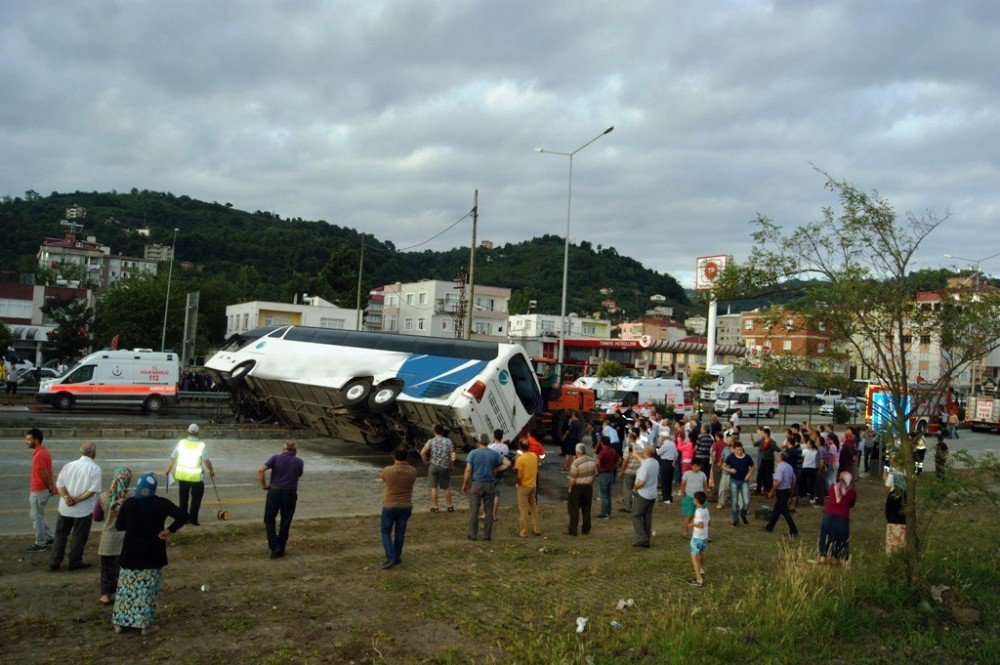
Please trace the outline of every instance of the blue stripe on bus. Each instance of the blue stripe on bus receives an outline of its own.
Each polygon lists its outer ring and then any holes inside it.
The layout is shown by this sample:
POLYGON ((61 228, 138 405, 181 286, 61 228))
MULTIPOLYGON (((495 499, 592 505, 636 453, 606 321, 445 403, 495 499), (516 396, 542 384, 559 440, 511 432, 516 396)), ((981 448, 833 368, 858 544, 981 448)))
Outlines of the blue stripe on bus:
POLYGON ((432 398, 448 395, 483 371, 487 365, 486 361, 470 361, 469 359, 429 355, 416 355, 407 359, 398 371, 398 377, 404 381, 403 393, 412 397, 432 398))

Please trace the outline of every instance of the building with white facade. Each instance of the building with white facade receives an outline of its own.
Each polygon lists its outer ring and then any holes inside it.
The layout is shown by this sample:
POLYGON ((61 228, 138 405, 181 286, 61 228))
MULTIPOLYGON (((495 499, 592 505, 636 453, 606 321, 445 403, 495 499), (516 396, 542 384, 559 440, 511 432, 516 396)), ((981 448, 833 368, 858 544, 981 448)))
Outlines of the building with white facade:
MULTIPOLYGON (((539 314, 510 315, 510 337, 540 337, 547 336, 556 337, 562 326, 562 317, 558 315, 539 314)), ((610 320, 580 317, 571 313, 566 317, 566 338, 581 338, 610 339, 612 326, 610 320)))
POLYGON ((334 329, 357 330, 358 311, 354 309, 341 308, 317 296, 303 296, 303 303, 285 303, 261 301, 253 301, 226 306, 227 324, 226 337, 262 326, 275 325, 300 325, 334 329))
POLYGON ((157 262, 163 262, 168 261, 172 258, 173 252, 172 246, 159 244, 150 244, 144 246, 144 258, 147 260, 157 262))
MULTIPOLYGON (((390 284, 383 287, 384 299, 382 311, 382 332, 446 338, 463 338, 468 287, 464 291, 454 282, 438 280, 424 280, 419 282, 390 284)), ((474 307, 472 321, 472 340, 506 342, 508 334, 508 308, 511 289, 491 286, 476 285, 474 289, 474 307)))

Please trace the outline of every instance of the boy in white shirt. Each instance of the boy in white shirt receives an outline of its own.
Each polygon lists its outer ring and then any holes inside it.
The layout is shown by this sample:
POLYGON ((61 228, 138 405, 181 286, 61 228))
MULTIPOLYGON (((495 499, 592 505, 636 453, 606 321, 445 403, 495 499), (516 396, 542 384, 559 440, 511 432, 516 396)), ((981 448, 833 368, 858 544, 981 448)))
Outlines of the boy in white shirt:
POLYGON ((705 492, 697 491, 693 497, 696 508, 693 523, 692 537, 690 543, 690 551, 695 577, 688 580, 689 586, 702 587, 704 583, 703 578, 703 553, 707 546, 709 535, 710 514, 706 506, 707 496, 705 492))

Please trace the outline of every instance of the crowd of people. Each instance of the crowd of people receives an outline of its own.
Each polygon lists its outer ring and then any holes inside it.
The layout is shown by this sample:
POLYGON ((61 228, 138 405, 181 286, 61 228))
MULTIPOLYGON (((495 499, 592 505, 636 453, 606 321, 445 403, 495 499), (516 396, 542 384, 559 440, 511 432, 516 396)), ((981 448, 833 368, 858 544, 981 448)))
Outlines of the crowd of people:
MULTIPOLYGON (((147 636, 160 630, 154 619, 163 568, 167 565, 166 541, 184 525, 198 526, 205 474, 214 481, 215 472, 196 424, 191 424, 187 436, 175 445, 161 477, 151 471, 141 474, 132 489, 133 471, 123 466, 114 468, 108 489, 102 491, 102 471, 97 462, 97 445, 88 442, 79 446, 80 458, 64 465, 56 476, 53 472, 52 456, 44 444, 44 433, 35 427, 25 433, 26 446, 32 451, 29 498, 29 512, 36 541, 26 549, 31 552, 49 552, 49 571, 61 571, 68 547, 67 571, 89 570, 93 565, 83 559, 94 521, 102 523, 98 552, 100 567, 98 604, 112 606, 111 621, 116 634, 135 629, 147 636), (50 527, 44 513, 50 497, 59 497, 55 530, 50 527), (171 477, 177 482, 180 506, 158 493, 162 485, 168 489, 171 477)), ((269 458, 259 469, 261 488, 267 491, 264 518, 266 536, 272 559, 284 556, 297 498, 297 482, 303 471, 303 462, 296 457, 296 444, 287 441, 282 452, 269 458), (280 528, 275 528, 278 515, 282 518, 280 528)))
MULTIPOLYGON (((856 480, 860 474, 882 475, 886 498, 886 550, 891 553, 905 541, 906 476, 885 454, 871 428, 849 427, 839 436, 830 425, 791 424, 779 442, 769 427, 758 427, 745 443, 738 412, 724 425, 715 414, 704 424, 699 416, 674 420, 617 412, 589 425, 589 438, 580 415, 573 413, 560 446, 566 482, 567 537, 586 536, 592 531, 592 508, 596 500, 599 520, 611 520, 615 493, 622 512, 629 514, 637 548, 651 548, 656 503, 669 507, 678 500, 681 534, 688 539, 693 575, 688 581, 693 587, 704 585, 704 557, 710 540, 711 506, 721 511, 728 503, 732 528, 748 527, 752 493, 767 498, 765 531, 772 532, 783 518, 791 538, 800 535, 793 514, 799 506, 822 506, 817 562, 847 560, 849 553, 851 512, 858 499, 856 480)), ((215 471, 196 424, 191 424, 187 436, 174 446, 163 476, 144 472, 131 490, 133 472, 125 467, 115 467, 109 487, 103 491, 95 444, 80 445, 80 457, 53 474, 51 456, 38 429, 27 430, 25 441, 32 454, 29 506, 35 539, 28 551, 50 551, 49 569, 59 571, 69 545, 68 571, 87 569, 83 553, 94 521, 101 521, 99 603, 113 606, 111 621, 117 633, 134 628, 147 635, 159 630, 153 619, 163 566, 167 565, 166 540, 184 525, 198 526, 205 474, 214 483, 215 471), (43 513, 51 496, 60 497, 55 530, 50 528, 43 513), (178 484, 180 506, 157 494, 162 482, 169 488, 171 476, 178 484)), ((504 486, 513 482, 518 510, 517 536, 526 538, 543 535, 537 496, 540 464, 547 452, 530 431, 508 443, 499 429, 492 436, 481 435, 466 460, 460 488, 469 501, 467 539, 491 541, 504 486)), ((292 441, 257 469, 261 488, 267 492, 264 514, 266 541, 272 558, 284 557, 304 466, 292 441)), ((384 485, 380 528, 385 570, 400 565, 418 470, 410 462, 410 450, 401 445, 380 477, 384 485)), ((455 511, 450 484, 457 460, 456 448, 440 425, 418 454, 427 468, 431 513, 440 512, 442 493, 447 512, 455 511)), ((948 449, 939 433, 935 473, 944 473, 948 449)), ((924 461, 917 455, 918 474, 924 461)))

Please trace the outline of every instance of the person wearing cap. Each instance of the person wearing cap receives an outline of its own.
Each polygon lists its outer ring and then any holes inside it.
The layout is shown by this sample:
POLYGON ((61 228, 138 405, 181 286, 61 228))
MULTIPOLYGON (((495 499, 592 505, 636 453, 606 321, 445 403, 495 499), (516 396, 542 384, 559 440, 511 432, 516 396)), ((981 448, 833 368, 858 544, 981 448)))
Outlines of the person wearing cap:
POLYGON ((188 428, 188 436, 177 443, 172 453, 165 475, 168 479, 171 471, 178 482, 180 507, 188 516, 188 524, 199 526, 198 515, 204 493, 203 468, 207 470, 210 477, 214 479, 214 469, 210 460, 205 455, 205 443, 198 438, 199 428, 198 424, 191 424, 188 428))
POLYGON ((304 462, 296 456, 298 450, 294 441, 287 441, 284 445, 283 452, 272 456, 257 470, 262 489, 267 491, 264 515, 264 521, 268 545, 271 558, 279 558, 284 556, 289 533, 297 502, 297 486, 299 477, 303 474, 304 462), (280 530, 276 530, 276 519, 280 511, 281 518, 280 530), (270 469, 270 482, 265 481, 265 473, 270 469))

